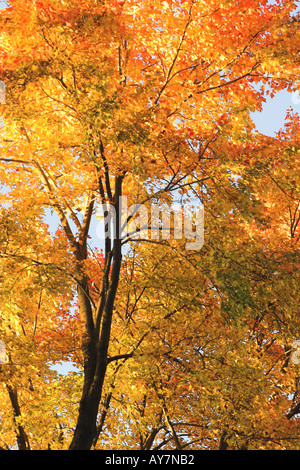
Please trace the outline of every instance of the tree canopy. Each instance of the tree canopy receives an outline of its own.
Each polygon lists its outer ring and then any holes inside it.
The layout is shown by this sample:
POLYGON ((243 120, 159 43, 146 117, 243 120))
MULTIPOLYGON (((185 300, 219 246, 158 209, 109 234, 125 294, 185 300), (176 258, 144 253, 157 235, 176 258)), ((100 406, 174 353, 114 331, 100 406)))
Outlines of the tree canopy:
POLYGON ((284 127, 272 138, 257 132, 250 115, 281 90, 292 91, 299 72, 299 15, 292 0, 269 2, 265 0, 185 0, 107 0, 48 0, 38 1, 12 0, 0 14, 0 79, 5 85, 5 101, 0 103, 1 123, 0 146, 0 300, 0 340, 6 344, 6 363, 0 365, 0 448, 5 449, 237 449, 299 449, 300 382, 296 340, 299 336, 299 286, 300 192, 298 173, 300 154, 300 117, 288 108, 284 127), (147 217, 142 231, 135 222, 143 207, 149 215, 151 207, 164 208, 178 204, 197 226, 196 207, 204 207, 204 246, 188 246, 189 233, 175 237, 175 219, 170 218, 169 234, 153 237, 152 229, 163 224, 162 218, 147 217), (77 371, 62 375, 54 368, 62 362, 73 363, 77 371), (92 226, 102 223, 104 238, 101 248, 92 226), (56 214, 59 222, 54 234, 49 225, 48 214, 56 214), (136 210, 123 219, 123 200, 136 210))

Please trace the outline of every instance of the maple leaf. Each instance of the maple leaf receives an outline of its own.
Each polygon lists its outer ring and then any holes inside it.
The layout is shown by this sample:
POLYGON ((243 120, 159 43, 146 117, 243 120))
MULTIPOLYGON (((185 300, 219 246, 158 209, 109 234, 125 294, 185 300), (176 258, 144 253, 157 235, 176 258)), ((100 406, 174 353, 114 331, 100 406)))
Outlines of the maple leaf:
POLYGON ((6 344, 9 360, 3 367, 1 390, 3 447, 26 449, 154 448, 179 449, 187 445, 203 448, 271 448, 276 445, 295 448, 299 431, 290 423, 300 408, 293 404, 299 396, 296 365, 289 364, 289 347, 297 330, 299 246, 299 116, 288 111, 285 127, 272 139, 255 132, 250 113, 260 109, 267 96, 290 87, 298 71, 299 29, 292 2, 275 3, 245 0, 240 2, 131 0, 106 2, 45 0, 39 1, 11 0, 10 7, 0 11, 0 78, 5 84, 6 98, 0 109, 2 123, 0 153, 1 253, 1 340, 6 344), (178 196, 205 204, 205 243, 201 251, 186 249, 187 233, 175 238, 175 222, 170 220, 170 237, 140 239, 130 232, 135 217, 124 220, 127 237, 120 238, 121 196, 126 197, 129 205, 150 210, 152 205, 172 205, 178 196), (95 250, 94 219, 101 212, 107 235, 109 226, 117 236, 104 238, 102 252, 95 250), (61 377, 50 367, 64 361, 73 362, 80 372, 61 377), (53 235, 45 223, 45 212, 50 209, 57 217, 59 228, 53 235))

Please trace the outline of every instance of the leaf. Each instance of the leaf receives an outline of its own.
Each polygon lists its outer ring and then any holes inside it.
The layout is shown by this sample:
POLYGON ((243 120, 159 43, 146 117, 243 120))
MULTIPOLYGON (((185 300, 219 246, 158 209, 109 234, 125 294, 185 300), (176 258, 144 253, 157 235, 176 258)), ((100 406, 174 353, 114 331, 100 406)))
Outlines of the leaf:
POLYGON ((1 306, 0 339, 5 345, 8 361, 1 365, 1 448, 18 449, 166 449, 278 449, 298 449, 299 431, 297 424, 299 387, 297 364, 290 364, 290 350, 299 330, 299 250, 300 228, 298 169, 299 165, 299 116, 289 108, 283 128, 272 138, 256 132, 250 113, 261 110, 266 98, 288 88, 298 72, 299 32, 293 2, 223 1, 110 1, 47 0, 31 2, 11 0, 10 7, 1 10, 0 80, 5 84, 5 104, 1 104, 0 192, 0 290, 1 306), (200 203, 205 208, 205 240, 202 249, 188 249, 192 230, 176 230, 175 214, 163 220, 175 205, 190 223, 200 203), (137 228, 136 218, 123 216, 121 204, 126 200, 127 206, 144 212, 145 229, 131 234, 127 228, 137 228), (107 202, 111 210, 111 228, 115 236, 99 240, 97 223, 107 223, 107 202), (153 218, 162 231, 151 239, 152 209, 168 208, 153 218), (75 373, 62 373, 65 362, 76 366, 75 373), (120 219, 127 237, 119 239, 120 219))

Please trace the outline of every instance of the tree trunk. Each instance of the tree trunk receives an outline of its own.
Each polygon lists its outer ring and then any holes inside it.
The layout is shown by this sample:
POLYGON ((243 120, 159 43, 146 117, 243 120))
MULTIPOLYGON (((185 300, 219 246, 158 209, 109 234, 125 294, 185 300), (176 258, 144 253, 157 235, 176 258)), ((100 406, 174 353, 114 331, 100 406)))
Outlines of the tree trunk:
POLYGON ((219 450, 227 450, 228 446, 228 444, 226 440, 227 435, 227 431, 224 431, 222 434, 220 439, 219 450))
POLYGON ((119 227, 120 221, 119 197, 121 193, 122 178, 116 177, 114 201, 116 209, 116 237, 114 241, 112 252, 110 249, 111 243, 106 243, 105 264, 101 294, 94 317, 93 316, 91 301, 89 297, 87 279, 81 278, 79 282, 78 293, 80 314, 82 326, 82 347, 84 355, 84 383, 77 422, 73 438, 69 448, 71 450, 89 450, 92 446, 97 433, 97 418, 107 366, 107 358, 110 336, 114 303, 117 291, 121 266, 121 243, 119 227))
POLYGON ((17 423, 17 418, 21 417, 21 412, 19 404, 17 390, 7 383, 6 386, 8 392, 12 407, 13 411, 13 416, 17 441, 18 446, 19 450, 30 450, 30 447, 28 437, 23 427, 20 423, 17 423))
POLYGON ((110 286, 107 292, 105 303, 100 326, 99 339, 91 340, 92 344, 86 342, 83 346, 87 357, 85 362, 84 373, 84 384, 77 423, 73 439, 69 450, 90 450, 97 431, 97 418, 99 406, 102 394, 103 385, 107 366, 107 354, 109 344, 114 302, 117 289, 121 264, 121 244, 115 242, 110 286))

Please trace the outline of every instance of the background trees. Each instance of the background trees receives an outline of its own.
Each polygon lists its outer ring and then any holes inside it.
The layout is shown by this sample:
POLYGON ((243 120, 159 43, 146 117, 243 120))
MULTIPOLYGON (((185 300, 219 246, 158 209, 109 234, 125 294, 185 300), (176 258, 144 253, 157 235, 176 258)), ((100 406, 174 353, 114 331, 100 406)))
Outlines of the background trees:
POLYGON ((1 429, 2 447, 87 449, 92 448, 298 448, 298 392, 297 365, 290 363, 291 346, 298 333, 298 298, 299 190, 297 172, 299 157, 299 117, 288 113, 285 129, 274 139, 256 133, 249 112, 261 109, 267 84, 272 93, 291 87, 299 66, 299 23, 291 0, 270 6, 267 1, 215 2, 56 1, 28 2, 14 0, 1 14, 0 76, 7 88, 6 104, 1 106, 3 123, 1 137, 0 175, 2 183, 1 267, 2 271, 1 334, 8 347, 8 363, 1 368, 5 423, 1 429), (102 252, 94 249, 90 234, 96 211, 107 215, 108 203, 121 213, 119 196, 126 196, 130 204, 172 203, 176 198, 205 206, 205 245, 201 251, 186 250, 185 240, 139 240, 106 238, 102 252), (61 378, 49 366, 63 360, 74 362, 80 371, 61 378), (59 217, 59 230, 52 237, 44 218, 49 209, 59 217), (16 359, 22 353, 22 365, 16 359))

